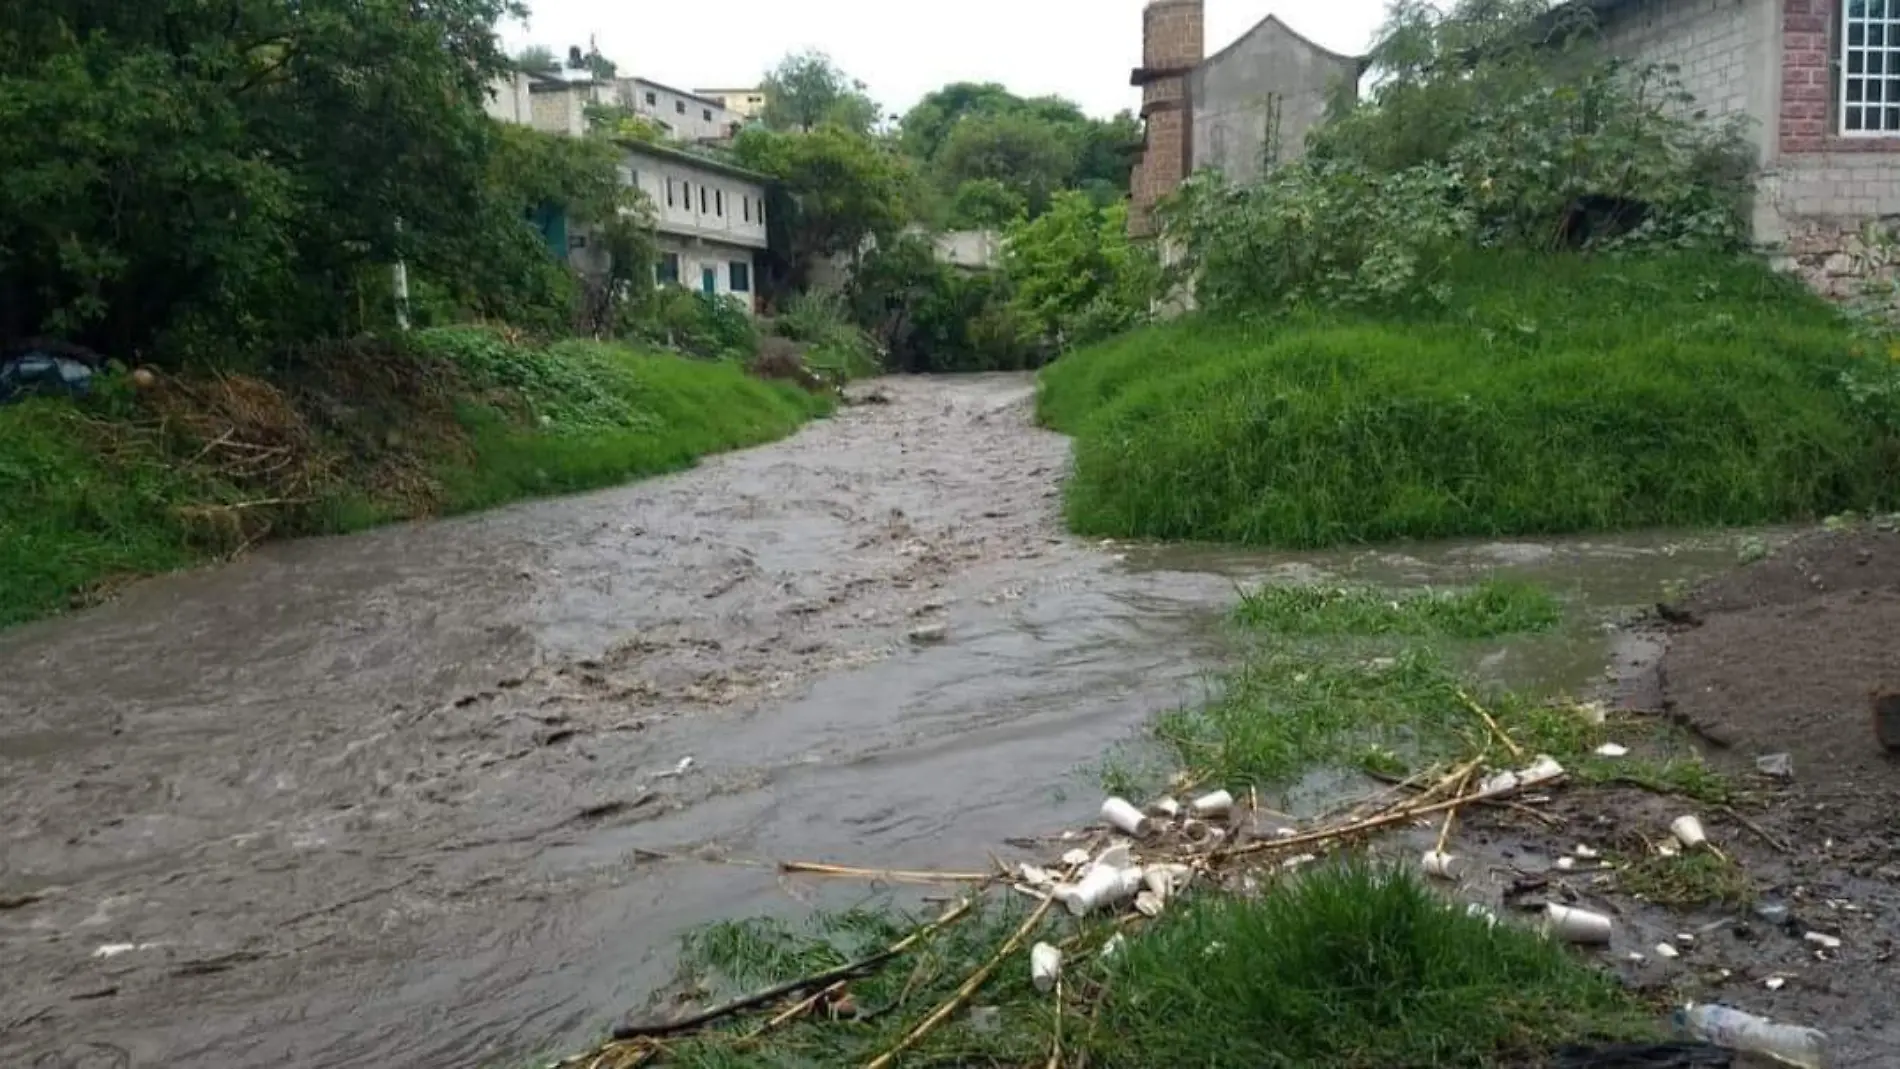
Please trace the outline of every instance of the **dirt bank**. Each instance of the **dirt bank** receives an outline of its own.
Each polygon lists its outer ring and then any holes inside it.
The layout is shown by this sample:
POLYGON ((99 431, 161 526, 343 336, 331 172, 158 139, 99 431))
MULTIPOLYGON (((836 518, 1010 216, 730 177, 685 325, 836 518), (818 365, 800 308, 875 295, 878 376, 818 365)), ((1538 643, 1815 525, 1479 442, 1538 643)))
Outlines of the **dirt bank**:
POLYGON ((1640 654, 1618 668, 1626 708, 1672 717, 1689 728, 1710 765, 1733 778, 1733 808, 1634 789, 1563 792, 1553 808, 1562 828, 1510 831, 1491 843, 1494 875, 1530 891, 1516 902, 1527 907, 1552 894, 1606 910, 1621 918, 1611 956, 1632 983, 1669 1001, 1718 1001, 1782 1020, 1821 1027, 1833 1035, 1837 1067, 1900 1065, 1900 992, 1892 965, 1900 924, 1900 763, 1875 743, 1869 692, 1900 681, 1900 534, 1865 529, 1799 537, 1763 561, 1726 572, 1632 629, 1625 647, 1640 654), (1622 860, 1648 855, 1676 817, 1698 813, 1716 844, 1740 866, 1743 901, 1662 907, 1627 893, 1622 881, 1573 856, 1579 843, 1622 860), (1776 754, 1791 758, 1792 777, 1763 775, 1756 760, 1776 754), (1662 942, 1678 946, 1674 960, 1654 950, 1662 942), (1554 867, 1567 854, 1573 869, 1554 867))

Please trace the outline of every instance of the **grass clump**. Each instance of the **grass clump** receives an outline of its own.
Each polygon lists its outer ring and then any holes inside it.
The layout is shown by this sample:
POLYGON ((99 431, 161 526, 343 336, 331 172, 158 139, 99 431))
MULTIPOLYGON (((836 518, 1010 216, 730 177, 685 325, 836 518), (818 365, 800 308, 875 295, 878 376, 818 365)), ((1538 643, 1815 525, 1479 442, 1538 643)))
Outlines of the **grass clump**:
POLYGON ((1066 356, 1043 373, 1039 403, 1042 419, 1076 437, 1076 465, 1067 493, 1067 519, 1081 533, 1312 547, 1404 537, 1529 535, 1655 526, 1742 525, 1824 515, 1886 499, 1894 478, 1893 421, 1876 394, 1847 385, 1878 356, 1858 357, 1855 328, 1822 302, 1755 261, 1665 256, 1601 258, 1484 253, 1456 261, 1444 307, 1404 312, 1343 311, 1246 322, 1187 317, 1066 356))
POLYGON ((1563 606, 1557 598, 1538 585, 1508 580, 1487 580, 1468 590, 1424 591, 1393 595, 1369 588, 1269 585, 1244 595, 1236 611, 1241 623, 1280 634, 1310 636, 1395 636, 1479 639, 1548 631, 1563 620, 1563 606))
POLYGON ((415 332, 399 346, 376 342, 333 344, 290 354, 257 374, 206 371, 164 377, 142 392, 110 374, 84 402, 44 399, 0 407, 0 626, 28 621, 87 601, 129 579, 189 566, 271 538, 349 531, 388 521, 472 510, 526 497, 589 489, 690 466, 699 455, 771 441, 827 410, 828 400, 789 386, 758 380, 731 362, 695 360, 585 340, 533 346, 485 329, 449 328, 415 332))
POLYGON ((1698 850, 1670 855, 1643 854, 1632 859, 1620 859, 1617 865, 1618 886, 1626 893, 1654 904, 1676 909, 1692 909, 1710 905, 1742 907, 1755 901, 1755 889, 1743 869, 1733 861, 1710 852, 1698 850))

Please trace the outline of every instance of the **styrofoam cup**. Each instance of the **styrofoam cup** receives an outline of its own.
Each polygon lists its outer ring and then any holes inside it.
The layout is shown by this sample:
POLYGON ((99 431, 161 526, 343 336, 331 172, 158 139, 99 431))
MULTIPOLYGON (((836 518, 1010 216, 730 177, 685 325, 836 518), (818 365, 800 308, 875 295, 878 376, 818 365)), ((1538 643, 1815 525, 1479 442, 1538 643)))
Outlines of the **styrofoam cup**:
POLYGON ((1082 916, 1104 905, 1122 900, 1135 894, 1141 886, 1141 871, 1135 868, 1123 869, 1098 864, 1091 867, 1079 883, 1059 890, 1056 895, 1073 916, 1082 916))
POLYGON ((1178 801, 1171 797, 1164 797, 1152 803, 1150 807, 1150 812, 1157 816, 1169 819, 1173 819, 1179 816, 1182 807, 1178 801))
POLYGON ((1149 828, 1149 820, 1142 812, 1126 800, 1119 797, 1109 797, 1101 807, 1101 817, 1112 826, 1125 833, 1139 838, 1146 835, 1149 828))
POLYGON ((1609 916, 1589 910, 1547 903, 1547 928, 1553 936, 1569 942, 1584 944, 1607 944, 1610 940, 1614 922, 1609 916))
POLYGON ((1198 816, 1205 818, 1217 818, 1226 816, 1233 809, 1234 799, 1230 792, 1223 790, 1218 790, 1194 799, 1190 808, 1198 816))
POLYGON ((1539 755, 1531 765, 1517 774, 1521 786, 1532 786, 1558 779, 1565 775, 1566 771, 1560 763, 1548 755, 1539 755))
POLYGON ((1699 819, 1692 815, 1683 815, 1671 823, 1671 832, 1685 848, 1694 849, 1707 843, 1706 833, 1699 819))
POLYGON ((1444 880, 1457 880, 1461 878, 1465 868, 1463 861, 1448 853, 1434 850, 1424 853, 1421 864, 1423 869, 1428 875, 1444 880))
POLYGON ((1063 959, 1061 950, 1046 943, 1037 943, 1032 949, 1030 957, 1031 980, 1038 991, 1045 992, 1052 990, 1061 975, 1063 959))

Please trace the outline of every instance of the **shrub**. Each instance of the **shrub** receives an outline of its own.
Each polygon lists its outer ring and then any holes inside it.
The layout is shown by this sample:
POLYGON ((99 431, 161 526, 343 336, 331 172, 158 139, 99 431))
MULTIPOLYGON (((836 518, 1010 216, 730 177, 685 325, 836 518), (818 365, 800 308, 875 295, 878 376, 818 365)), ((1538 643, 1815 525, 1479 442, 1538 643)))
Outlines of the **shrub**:
POLYGON ((847 304, 841 295, 820 292, 800 295, 793 298, 774 324, 776 331, 784 337, 808 345, 805 360, 807 365, 847 379, 874 375, 881 369, 875 344, 866 332, 851 321, 847 304))
POLYGON ((697 291, 668 286, 658 289, 652 302, 638 317, 623 325, 625 336, 636 343, 667 347, 699 358, 748 359, 757 348, 757 327, 739 299, 727 296, 708 296, 697 291))
POLYGON ((1083 344, 1126 330, 1145 320, 1160 290, 1161 272, 1151 248, 1133 243, 1128 236, 1126 205, 1098 206, 1085 192, 1060 193, 1045 215, 1014 225, 1007 234, 1003 269, 1011 290, 1010 303, 1020 321, 1042 338, 1058 345, 1083 344))
POLYGON ((1867 363, 1851 355, 1858 338, 1826 305, 1758 262, 1683 255, 1622 260, 1472 253, 1455 262, 1446 282, 1456 313, 1309 318, 1274 326, 1193 319, 1152 328, 1064 358, 1043 376, 1041 408, 1044 419, 1079 436, 1067 507, 1071 523, 1084 533, 1316 546, 1386 538, 1555 533, 1636 527, 1764 523, 1866 507, 1889 499, 1896 475, 1893 432, 1851 401, 1839 377, 1867 363))

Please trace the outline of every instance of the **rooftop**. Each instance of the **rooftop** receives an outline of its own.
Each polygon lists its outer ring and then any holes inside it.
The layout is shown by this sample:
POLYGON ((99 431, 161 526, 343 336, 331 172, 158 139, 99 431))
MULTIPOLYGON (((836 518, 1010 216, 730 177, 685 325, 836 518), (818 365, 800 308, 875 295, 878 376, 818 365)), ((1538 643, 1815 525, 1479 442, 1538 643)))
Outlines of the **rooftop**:
POLYGON ((632 139, 621 139, 617 142, 630 153, 666 160, 702 169, 762 185, 768 185, 774 181, 771 177, 722 160, 665 145, 632 139))

